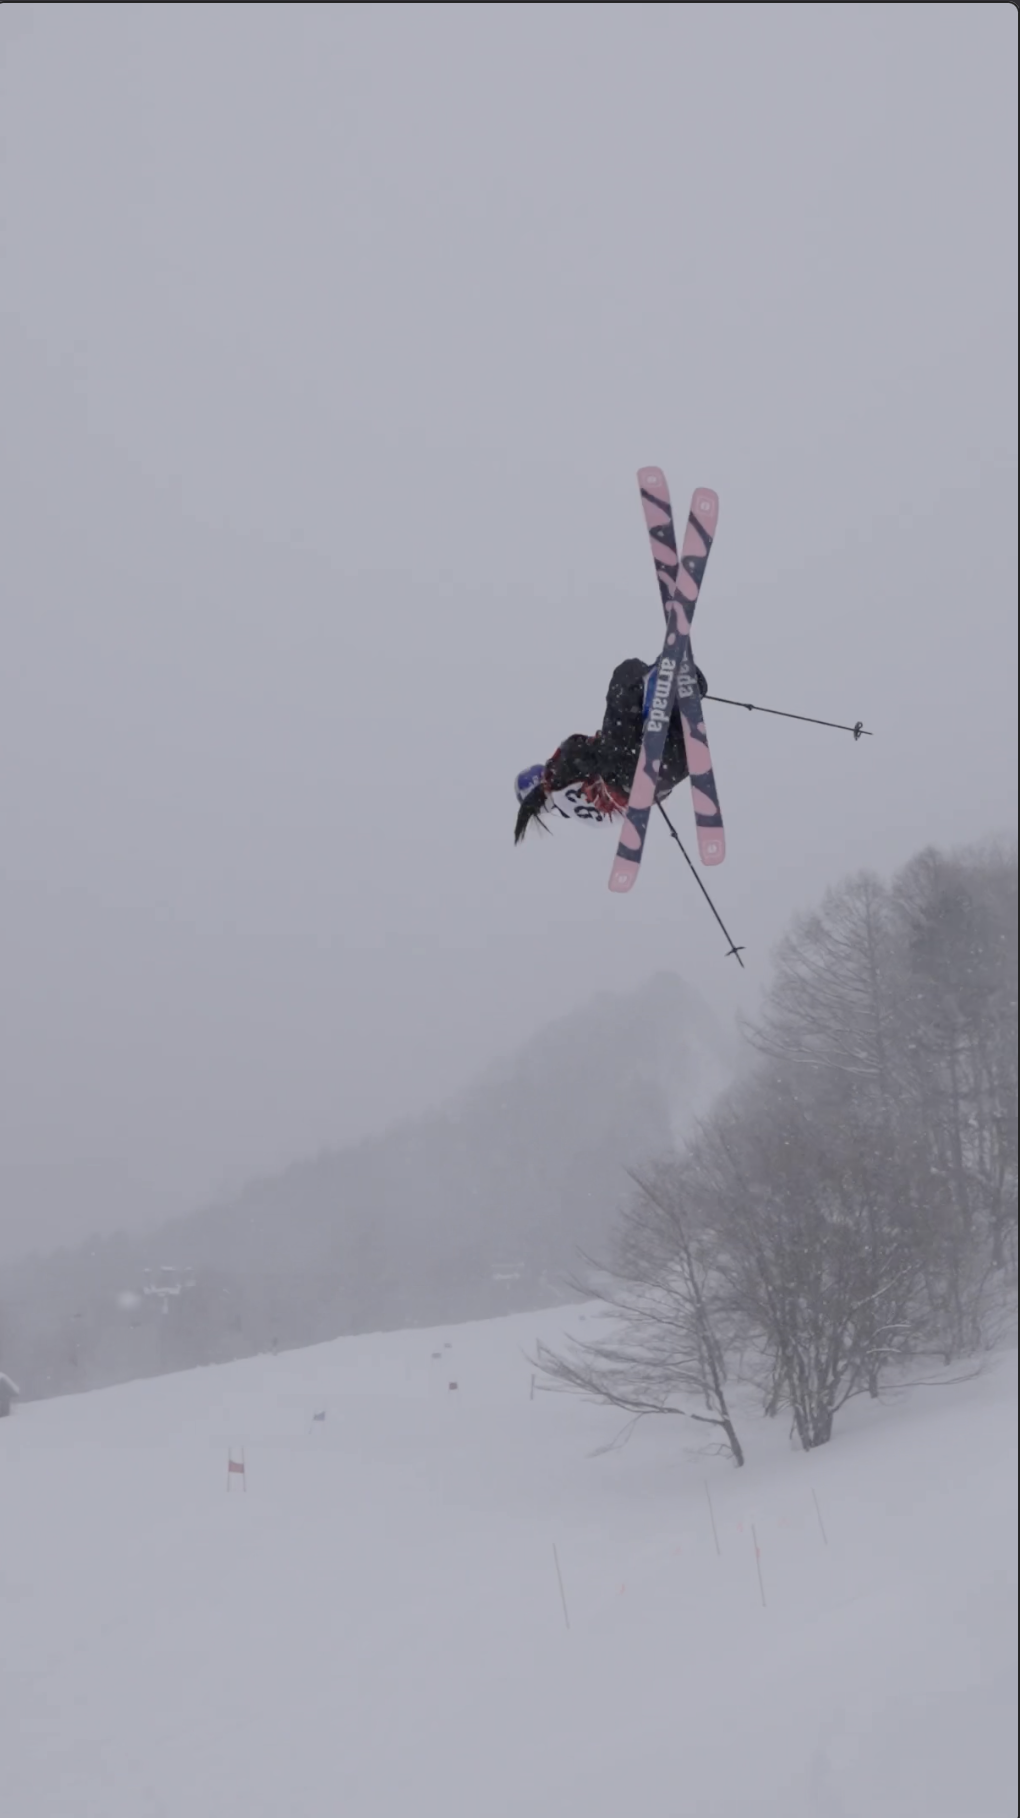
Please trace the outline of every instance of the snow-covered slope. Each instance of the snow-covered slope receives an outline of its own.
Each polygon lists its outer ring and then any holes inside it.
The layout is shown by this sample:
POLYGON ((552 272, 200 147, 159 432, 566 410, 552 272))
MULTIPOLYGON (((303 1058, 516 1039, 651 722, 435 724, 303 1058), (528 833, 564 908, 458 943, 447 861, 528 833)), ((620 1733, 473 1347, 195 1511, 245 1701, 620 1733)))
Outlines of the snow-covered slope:
POLYGON ((1 1779, 5 1818, 743 1818, 1015 1818, 1016 1363, 1007 1353, 982 1376, 882 1406, 855 1404, 824 1453, 793 1454, 781 1424, 746 1418, 747 1470, 696 1453, 697 1429, 672 1420, 646 1425, 622 1451, 591 1457, 619 1428, 618 1416, 532 1389, 527 1349, 581 1324, 577 1309, 468 1326, 373 1336, 21 1408, 0 1426, 1 1779), (229 1447, 245 1456, 247 1489, 225 1470, 229 1447))

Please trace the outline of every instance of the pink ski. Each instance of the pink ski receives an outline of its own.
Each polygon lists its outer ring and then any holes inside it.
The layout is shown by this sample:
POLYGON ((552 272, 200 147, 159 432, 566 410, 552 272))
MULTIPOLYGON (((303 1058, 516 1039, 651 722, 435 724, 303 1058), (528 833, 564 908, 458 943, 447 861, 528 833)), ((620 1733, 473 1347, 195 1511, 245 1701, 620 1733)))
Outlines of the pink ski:
POLYGON ((637 878, 651 811, 655 803, 660 768, 674 702, 679 703, 701 861, 707 865, 720 864, 725 856, 725 838, 691 649, 690 629, 707 561, 714 538, 718 515, 718 495, 704 487, 693 495, 683 546, 678 555, 669 489, 661 469, 640 469, 639 484, 666 620, 666 635, 641 750, 610 880, 611 891, 628 892, 637 878))

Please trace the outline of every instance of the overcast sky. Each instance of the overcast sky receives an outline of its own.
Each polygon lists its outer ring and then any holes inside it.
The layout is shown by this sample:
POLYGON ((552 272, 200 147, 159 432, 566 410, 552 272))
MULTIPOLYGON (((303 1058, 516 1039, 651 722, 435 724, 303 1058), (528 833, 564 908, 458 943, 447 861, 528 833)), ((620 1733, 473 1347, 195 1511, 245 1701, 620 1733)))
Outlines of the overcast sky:
POLYGON ((362 1134, 437 1101, 552 1015, 669 965, 727 1013, 755 996, 784 921, 849 869, 892 869, 923 842, 957 843, 1016 823, 1016 8, 1010 5, 88 5, 0 9, 0 608, 0 1215, 8 1248, 190 1205, 257 1170, 362 1134), (657 653, 662 620, 634 477, 641 464, 662 464, 681 510, 699 483, 720 492, 720 527, 696 620, 694 649, 714 691, 874 727, 867 741, 715 707, 708 720, 730 850, 711 882, 750 968, 737 974, 678 854, 655 827, 633 897, 607 892, 613 836, 576 826, 513 850, 513 776, 575 730, 595 730, 614 663, 657 653))

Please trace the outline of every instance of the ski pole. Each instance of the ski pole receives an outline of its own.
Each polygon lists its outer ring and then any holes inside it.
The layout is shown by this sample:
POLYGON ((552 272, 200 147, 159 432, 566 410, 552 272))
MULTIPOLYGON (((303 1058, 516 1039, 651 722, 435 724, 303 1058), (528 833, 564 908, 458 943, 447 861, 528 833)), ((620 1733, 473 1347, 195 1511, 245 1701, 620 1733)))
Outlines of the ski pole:
POLYGON ((656 804, 696 881, 710 908, 717 923, 730 945, 727 957, 731 955, 736 957, 741 968, 745 968, 741 956, 743 948, 734 944, 730 935, 710 895, 683 844, 661 801, 656 800, 656 804))
POLYGON ((852 726, 765 707, 752 703, 734 700, 709 694, 705 698, 721 704, 729 704, 744 708, 748 711, 758 711, 778 717, 786 717, 803 722, 851 732, 856 742, 862 736, 874 736, 871 732, 863 726, 863 721, 858 721, 852 726))

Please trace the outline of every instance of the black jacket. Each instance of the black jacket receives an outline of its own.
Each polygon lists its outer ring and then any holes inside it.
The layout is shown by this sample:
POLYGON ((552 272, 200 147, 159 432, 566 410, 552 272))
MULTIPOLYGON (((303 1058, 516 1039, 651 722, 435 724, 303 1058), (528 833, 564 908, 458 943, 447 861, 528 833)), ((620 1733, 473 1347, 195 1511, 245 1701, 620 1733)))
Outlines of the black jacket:
MULTIPOLYGON (((613 794, 627 799, 632 783, 644 732, 643 708, 646 678, 651 665, 635 657, 620 664, 613 673, 607 693, 605 712, 601 730, 593 735, 572 734, 558 748, 545 767, 544 784, 545 794, 585 783, 596 785, 601 781, 613 794)), ((689 775, 679 707, 674 704, 660 775, 659 796, 664 796, 689 775)), ((708 684, 701 671, 696 670, 700 695, 706 695, 708 684)))

